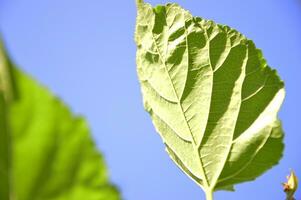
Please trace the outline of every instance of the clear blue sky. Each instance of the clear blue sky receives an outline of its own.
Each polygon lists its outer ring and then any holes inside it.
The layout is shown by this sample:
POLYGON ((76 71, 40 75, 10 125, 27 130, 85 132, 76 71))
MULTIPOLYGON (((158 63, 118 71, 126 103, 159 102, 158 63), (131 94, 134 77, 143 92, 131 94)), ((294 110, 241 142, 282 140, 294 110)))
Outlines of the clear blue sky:
MULTIPOLYGON (((135 45, 133 39, 136 14, 134 0, 25 0, 0 0, 0 29, 5 39, 12 56, 22 69, 29 73, 49 88, 71 106, 72 110, 87 117, 89 121, 97 144, 104 154, 110 169, 112 181, 120 187, 125 200, 199 200, 204 198, 201 190, 174 165, 165 152, 161 140, 152 125, 149 116, 143 109, 141 96, 135 68, 135 45)), ((284 200, 281 184, 292 167, 301 178, 301 139, 300 124, 301 104, 301 1, 295 0, 181 0, 174 0, 190 11, 195 15, 214 20, 219 23, 226 24, 237 29, 251 39, 262 49, 270 65, 277 69, 279 73, 286 83, 287 98, 280 114, 286 134, 285 140, 286 146, 284 157, 278 166, 259 178, 255 182, 238 185, 235 193, 219 192, 215 195, 217 200, 284 200)), ((162 0, 149 0, 151 4, 166 3, 162 0)), ((301 200, 300 190, 296 197, 301 200)))

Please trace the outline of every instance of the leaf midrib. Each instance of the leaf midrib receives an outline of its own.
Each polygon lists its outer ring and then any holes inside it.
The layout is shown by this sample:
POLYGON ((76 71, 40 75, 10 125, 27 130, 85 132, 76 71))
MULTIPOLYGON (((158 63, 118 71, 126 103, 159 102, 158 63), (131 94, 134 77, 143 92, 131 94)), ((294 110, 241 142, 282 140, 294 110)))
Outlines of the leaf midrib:
MULTIPOLYGON (((163 58, 163 57, 160 52, 159 49, 158 45, 154 37, 153 31, 152 34, 152 38, 156 48, 157 52, 166 72, 168 76, 168 78, 172 86, 172 89, 176 98, 177 104, 178 105, 181 112, 183 119, 184 117, 185 124, 187 127, 189 131, 191 137, 192 143, 193 148, 195 152, 198 157, 198 160, 200 164, 201 168, 201 172, 203 183, 206 185, 204 186, 207 190, 209 188, 209 184, 204 171, 203 164, 200 158, 199 147, 198 147, 194 137, 193 136, 191 129, 187 121, 184 111, 177 93, 172 80, 168 72, 167 67, 163 58)), ((185 29, 185 34, 187 50, 188 50, 187 35, 186 28, 184 25, 185 29)), ((189 56, 188 59, 189 61, 189 56)))
MULTIPOLYGON (((236 81, 242 78, 240 85, 240 92, 242 92, 243 86, 245 79, 246 70, 247 66, 249 52, 248 45, 246 48, 245 56, 242 65, 242 70, 240 74, 240 76, 244 76, 243 77, 239 77, 236 81)), ((229 146, 228 149, 227 153, 223 154, 225 155, 225 157, 221 166, 222 166, 219 171, 220 172, 216 173, 215 179, 213 182, 212 187, 215 187, 218 182, 219 177, 224 169, 227 162, 227 160, 230 154, 233 144, 233 142, 232 142, 227 146, 229 146)), ((234 126, 231 136, 232 134, 232 139, 231 141, 233 141, 235 130, 235 128, 237 124, 238 118, 241 110, 242 100, 242 94, 240 94, 241 96, 240 95, 239 107, 236 118, 235 119, 235 127, 234 126)), ((219 67, 220 68, 222 67, 224 63, 219 67)))

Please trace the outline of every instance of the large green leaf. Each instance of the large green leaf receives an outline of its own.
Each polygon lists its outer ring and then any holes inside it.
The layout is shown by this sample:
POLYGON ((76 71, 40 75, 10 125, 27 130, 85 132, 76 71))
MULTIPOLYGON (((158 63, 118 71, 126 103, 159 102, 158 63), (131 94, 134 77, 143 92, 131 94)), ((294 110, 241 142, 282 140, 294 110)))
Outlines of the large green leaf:
POLYGON ((9 59, 8 59, 5 51, 0 39, 0 199, 6 200, 11 198, 10 193, 12 186, 12 177, 10 172, 12 167, 12 144, 9 123, 9 108, 11 104, 16 97, 16 86, 12 74, 12 65, 9 59))
POLYGON ((9 157, 10 153, 10 141, 8 137, 8 133, 6 123, 7 122, 5 117, 6 111, 4 102, 4 98, 2 92, 0 94, 0 199, 9 199, 10 181, 10 179, 8 171, 10 167, 9 157))
POLYGON ((2 96, 2 92, 0 95, 0 130, 1 128, 0 135, 0 185, 0 199, 9 199, 10 181, 10 179, 8 171, 10 167, 9 157, 10 153, 10 141, 9 141, 7 129, 6 124, 5 113, 6 113, 3 95, 2 96))
MULTIPOLYGON (((29 200, 114 200, 121 199, 115 187, 108 182, 107 172, 104 161, 102 157, 97 150, 92 140, 88 126, 83 118, 72 115, 67 107, 47 90, 31 78, 15 68, 12 68, 12 77, 15 81, 15 86, 17 93, 17 97, 9 103, 2 101, 0 103, 0 125, 1 129, 0 152, 1 160, 0 167, 1 171, 0 178, 0 198, 4 200, 8 199, 29 200), (6 135, 11 140, 3 139, 2 135, 6 135)), ((4 90, 1 95, 7 96, 4 90)), ((5 65, 7 70, 10 65, 5 65)), ((1 55, 2 59, 6 57, 1 55)))
POLYGON ((283 134, 277 114, 285 95, 284 86, 275 71, 268 66, 261 53, 250 40, 238 32, 226 26, 218 25, 211 21, 192 16, 189 12, 174 4, 161 5, 154 8, 140 0, 138 4, 138 13, 135 38, 137 45, 137 70, 141 85, 145 108, 150 114, 156 129, 161 136, 166 146, 167 151, 173 160, 182 170, 205 190, 210 200, 212 191, 220 189, 232 190, 234 184, 254 179, 277 163, 282 155, 283 146, 282 142, 283 134))

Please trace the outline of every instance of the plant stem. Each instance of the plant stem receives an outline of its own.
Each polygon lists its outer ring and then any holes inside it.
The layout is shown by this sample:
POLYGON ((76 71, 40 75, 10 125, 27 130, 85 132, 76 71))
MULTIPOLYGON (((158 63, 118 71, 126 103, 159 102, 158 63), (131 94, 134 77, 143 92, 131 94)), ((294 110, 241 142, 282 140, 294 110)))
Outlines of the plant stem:
POLYGON ((213 200, 213 191, 210 189, 205 191, 206 196, 206 200, 213 200))

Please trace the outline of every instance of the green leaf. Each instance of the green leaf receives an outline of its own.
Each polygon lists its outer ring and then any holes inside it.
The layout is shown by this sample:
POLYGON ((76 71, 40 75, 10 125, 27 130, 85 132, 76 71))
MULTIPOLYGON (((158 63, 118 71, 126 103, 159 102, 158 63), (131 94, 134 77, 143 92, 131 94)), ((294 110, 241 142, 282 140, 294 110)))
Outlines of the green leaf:
POLYGON ((7 129, 6 110, 5 104, 4 97, 2 92, 0 92, 0 143, 0 199, 5 199, 3 200, 9 199, 10 181, 9 173, 10 163, 9 157, 10 155, 10 140, 7 129))
POLYGON ((107 172, 103 158, 97 150, 91 137, 89 129, 86 122, 83 118, 72 115, 68 108, 57 98, 52 95, 49 91, 27 75, 14 67, 12 73, 17 93, 17 97, 9 104, 3 101, 0 102, 0 117, 1 135, 7 134, 11 139, 11 154, 6 151, 2 150, 2 146, 8 146, 8 142, 1 137, 0 144, 0 153, 1 157, 0 168, 2 173, 0 175, 1 199, 38 200, 63 200, 67 199, 74 200, 116 200, 120 199, 119 195, 115 187, 108 182, 107 172), (9 165, 2 162, 3 157, 9 160, 9 165), (8 132, 2 127, 9 127, 8 132), (6 109, 7 113, 4 113, 2 108, 6 109), (7 177, 5 180, 1 177, 7 177))
POLYGON ((260 50, 256 49, 254 43, 238 32, 226 26, 219 25, 211 21, 192 16, 189 12, 174 4, 161 5, 154 8, 148 4, 138 1, 138 13, 135 37, 137 48, 137 69, 142 91, 145 109, 149 112, 155 127, 166 146, 167 152, 175 163, 191 178, 204 189, 210 199, 213 190, 234 190, 233 185, 239 183, 252 180, 263 173, 277 163, 282 156, 283 146, 282 140, 283 134, 277 115, 285 95, 284 85, 274 70, 267 65, 260 50))
POLYGON ((15 87, 12 75, 12 67, 4 49, 3 45, 0 39, 0 199, 7 200, 5 199, 10 199, 10 192, 12 185, 12 180, 10 172, 12 166, 11 165, 12 148, 11 145, 11 136, 9 128, 8 109, 10 104, 16 95, 15 87))

